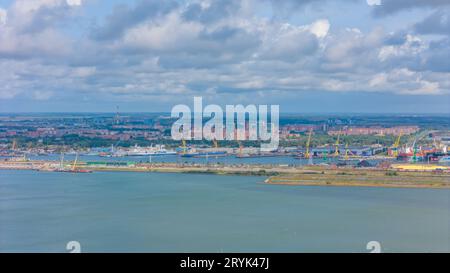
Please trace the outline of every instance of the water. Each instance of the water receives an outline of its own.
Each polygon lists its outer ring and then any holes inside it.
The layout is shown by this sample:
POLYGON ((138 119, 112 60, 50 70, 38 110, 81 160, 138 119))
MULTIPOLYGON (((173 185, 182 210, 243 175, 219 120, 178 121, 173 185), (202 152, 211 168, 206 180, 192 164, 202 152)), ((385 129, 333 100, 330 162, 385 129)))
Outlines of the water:
POLYGON ((240 252, 367 252, 366 243, 375 240, 381 243, 382 251, 394 252, 417 251, 436 252, 450 252, 449 223, 449 202, 450 190, 432 189, 406 189, 339 187, 282 186, 261 184, 265 177, 226 176, 191 174, 135 173, 115 173, 97 172, 90 174, 54 173, 2 170, 0 174, 0 252, 66 252, 65 247, 68 241, 80 241, 83 252, 240 252))
MULTIPOLYGON (((91 155, 81 155, 78 160, 85 161, 114 161, 125 162, 129 161, 136 162, 170 163, 184 163, 211 164, 215 163, 226 164, 254 164, 277 165, 281 164, 294 165, 305 165, 310 163, 308 159, 297 159, 292 156, 260 157, 240 158, 233 156, 214 156, 195 158, 197 157, 182 157, 178 155, 174 155, 152 156, 151 158, 148 156, 138 156, 116 157, 103 157, 91 155)), ((52 155, 34 156, 29 156, 30 159, 35 160, 49 160, 60 161, 60 154, 50 154, 52 155)), ((326 163, 330 164, 338 162, 337 158, 329 158, 325 159, 321 158, 315 158, 311 160, 316 164, 326 163)), ((75 155, 67 154, 63 156, 65 161, 72 161, 75 159, 75 155)), ((369 160, 371 163, 375 164, 380 160, 369 160)), ((359 161, 351 161, 347 164, 355 164, 359 161)))

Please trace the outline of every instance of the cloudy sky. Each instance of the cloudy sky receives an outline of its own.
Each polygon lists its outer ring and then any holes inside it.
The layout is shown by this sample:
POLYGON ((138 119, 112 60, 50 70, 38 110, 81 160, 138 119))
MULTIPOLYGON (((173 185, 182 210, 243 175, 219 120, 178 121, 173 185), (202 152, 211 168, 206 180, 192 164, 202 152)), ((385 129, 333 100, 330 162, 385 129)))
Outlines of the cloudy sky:
POLYGON ((225 104, 279 104, 282 112, 318 113, 323 112, 450 113, 450 0, 440 0, 199 0, 185 1, 165 0, 0 0, 0 112, 96 111, 101 112, 114 112, 117 104, 122 111, 169 111, 177 103, 193 103, 193 96, 202 95, 206 103, 225 104))

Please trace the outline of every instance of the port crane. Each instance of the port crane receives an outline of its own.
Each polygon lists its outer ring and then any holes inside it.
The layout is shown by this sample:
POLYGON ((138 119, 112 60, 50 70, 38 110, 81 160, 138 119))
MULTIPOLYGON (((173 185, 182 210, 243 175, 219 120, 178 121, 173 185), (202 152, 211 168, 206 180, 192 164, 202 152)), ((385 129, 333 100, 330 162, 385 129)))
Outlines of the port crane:
POLYGON ((121 141, 121 139, 119 139, 116 143, 111 145, 111 155, 114 155, 115 151, 116 152, 115 148, 117 148, 121 141))
POLYGON ((60 157, 60 170, 63 170, 64 168, 64 153, 62 150, 60 157))
POLYGON ((14 139, 12 143, 12 149, 10 150, 15 151, 17 147, 17 139, 14 139))
MULTIPOLYGON (((419 152, 417 148, 416 144, 420 139, 424 138, 427 134, 426 132, 421 134, 420 134, 416 136, 410 148, 410 150, 412 150, 413 155, 411 159, 413 163, 417 162, 418 156, 417 158, 419 152)), ((421 150, 421 148, 418 149, 421 150)), ((422 153, 421 156, 423 155, 422 153)))
POLYGON ((238 141, 239 149, 239 156, 243 156, 243 146, 242 142, 238 140, 237 143, 238 141))
POLYGON ((181 145, 182 151, 183 156, 185 154, 186 154, 187 147, 185 139, 184 138, 180 141, 182 141, 182 147, 181 145))
POLYGON ((72 171, 75 172, 78 159, 78 153, 76 153, 76 156, 72 167, 72 171))
POLYGON ((400 132, 397 138, 392 147, 392 155, 395 157, 399 156, 398 155, 398 150, 400 145, 400 141, 403 134, 401 133, 403 132, 400 132))
POLYGON ((339 148, 340 140, 340 136, 342 132, 341 129, 338 134, 338 135, 335 145, 335 149, 334 156, 337 156, 335 157, 339 156, 339 148))
POLYGON ((348 147, 348 143, 346 143, 345 148, 345 153, 344 158, 346 161, 349 160, 349 156, 354 156, 356 155, 352 152, 350 150, 348 147))
POLYGON ((312 128, 309 130, 308 137, 306 145, 305 158, 309 158, 311 157, 310 148, 311 139, 312 133, 312 128))
POLYGON ((437 150, 441 148, 441 143, 438 143, 435 136, 434 138, 433 136, 433 147, 436 151, 437 150))

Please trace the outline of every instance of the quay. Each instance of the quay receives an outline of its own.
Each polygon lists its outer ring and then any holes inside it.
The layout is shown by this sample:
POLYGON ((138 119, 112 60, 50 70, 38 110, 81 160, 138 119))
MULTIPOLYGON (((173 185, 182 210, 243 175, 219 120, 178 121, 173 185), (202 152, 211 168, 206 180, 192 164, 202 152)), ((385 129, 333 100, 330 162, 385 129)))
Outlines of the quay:
POLYGON ((233 165, 211 164, 152 163, 122 162, 87 162, 65 163, 62 167, 60 162, 47 160, 1 160, 0 165, 0 170, 30 170, 54 172, 70 170, 81 175, 87 175, 91 172, 155 172, 178 173, 197 173, 224 175, 238 175, 261 176, 266 177, 264 182, 271 185, 312 186, 351 186, 374 187, 421 188, 450 188, 450 167, 430 164, 393 164, 384 168, 373 167, 363 168, 357 168, 353 166, 317 165, 294 166, 290 165, 263 165, 237 164, 233 165))

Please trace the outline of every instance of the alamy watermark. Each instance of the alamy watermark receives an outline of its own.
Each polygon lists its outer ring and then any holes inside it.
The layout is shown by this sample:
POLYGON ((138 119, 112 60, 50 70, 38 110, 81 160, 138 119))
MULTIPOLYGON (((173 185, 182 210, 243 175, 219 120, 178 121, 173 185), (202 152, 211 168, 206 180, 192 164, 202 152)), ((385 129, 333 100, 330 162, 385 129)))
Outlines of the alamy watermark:
POLYGON ((203 101, 202 97, 194 97, 194 111, 192 112, 190 107, 186 105, 180 104, 173 107, 171 113, 171 118, 179 118, 172 126, 171 135, 173 140, 218 140, 241 141, 247 140, 256 141, 262 141, 260 150, 264 152, 273 151, 278 149, 279 141, 279 105, 270 105, 270 121, 268 117, 269 105, 226 105, 225 113, 220 105, 210 104, 203 107, 203 101), (210 119, 203 123, 204 118, 210 119))
POLYGON ((81 244, 77 241, 69 241, 66 245, 66 250, 67 250, 71 253, 81 253, 81 244))

